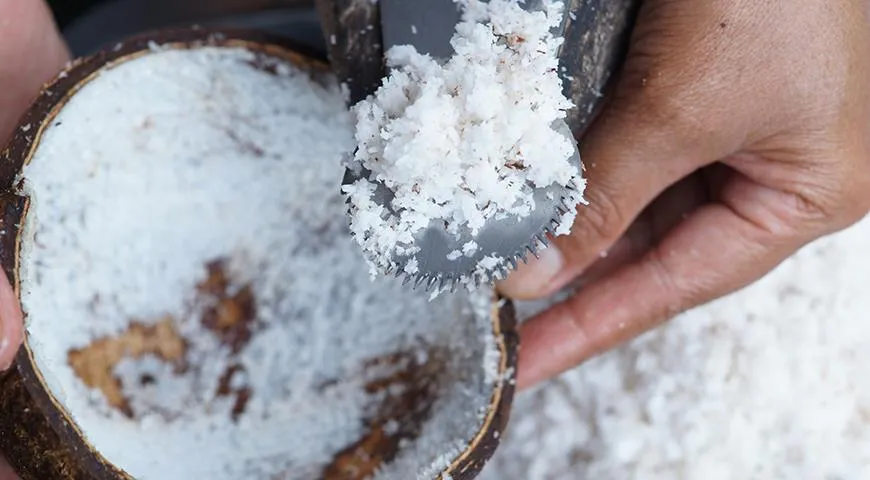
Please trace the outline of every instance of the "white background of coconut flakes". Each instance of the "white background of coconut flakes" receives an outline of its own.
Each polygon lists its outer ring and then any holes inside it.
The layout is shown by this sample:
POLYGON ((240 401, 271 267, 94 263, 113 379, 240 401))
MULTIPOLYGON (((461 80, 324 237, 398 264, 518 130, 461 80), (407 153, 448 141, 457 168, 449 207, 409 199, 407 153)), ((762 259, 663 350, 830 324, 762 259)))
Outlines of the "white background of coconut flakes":
POLYGON ((870 217, 847 231, 811 244, 760 282, 729 297, 693 311, 626 346, 591 361, 534 392, 519 395, 504 442, 482 476, 482 480, 537 479, 703 479, 810 479, 845 480, 870 478, 870 318, 870 251, 870 217))

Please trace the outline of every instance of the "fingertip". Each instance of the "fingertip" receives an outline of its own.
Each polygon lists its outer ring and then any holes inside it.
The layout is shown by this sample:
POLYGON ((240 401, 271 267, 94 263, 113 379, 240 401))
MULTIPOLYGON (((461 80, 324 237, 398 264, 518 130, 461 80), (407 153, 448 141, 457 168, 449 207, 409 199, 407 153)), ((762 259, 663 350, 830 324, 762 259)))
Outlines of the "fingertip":
POLYGON ((0 332, 2 332, 2 338, 0 338, 0 368, 5 371, 10 367, 23 340, 23 314, 17 297, 5 273, 0 276, 0 332))
POLYGON ((534 300, 547 296, 560 288, 555 282, 563 271, 565 266, 565 259, 556 245, 552 245, 541 251, 537 258, 532 257, 525 263, 520 263, 517 268, 504 280, 497 283, 496 287, 503 295, 516 300, 534 300))

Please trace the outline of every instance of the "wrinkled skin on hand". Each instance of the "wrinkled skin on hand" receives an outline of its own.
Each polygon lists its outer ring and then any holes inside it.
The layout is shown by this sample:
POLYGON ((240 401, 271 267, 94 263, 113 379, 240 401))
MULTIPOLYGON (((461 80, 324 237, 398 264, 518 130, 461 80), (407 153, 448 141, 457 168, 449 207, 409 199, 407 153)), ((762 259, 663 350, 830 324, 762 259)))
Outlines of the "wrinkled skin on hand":
MULTIPOLYGON (((15 125, 43 84, 57 74, 69 58, 69 53, 58 32, 48 7, 42 0, 1 0, 0 5, 0 145, 5 145, 15 125)), ((11 363, 22 341, 22 314, 6 275, 0 275, 0 368, 5 370, 11 363)), ((14 480, 18 478, 0 456, 0 480, 14 480)))
POLYGON ((506 295, 520 299, 543 298, 565 287, 577 287, 573 296, 527 322, 521 329, 522 345, 518 383, 525 388, 561 373, 656 326, 680 313, 753 283, 807 243, 853 224, 870 210, 870 2, 863 0, 800 0, 759 2, 754 0, 647 0, 642 6, 626 65, 606 106, 582 140, 582 155, 587 169, 589 206, 581 207, 571 235, 558 238, 539 260, 521 268, 499 286, 506 295))

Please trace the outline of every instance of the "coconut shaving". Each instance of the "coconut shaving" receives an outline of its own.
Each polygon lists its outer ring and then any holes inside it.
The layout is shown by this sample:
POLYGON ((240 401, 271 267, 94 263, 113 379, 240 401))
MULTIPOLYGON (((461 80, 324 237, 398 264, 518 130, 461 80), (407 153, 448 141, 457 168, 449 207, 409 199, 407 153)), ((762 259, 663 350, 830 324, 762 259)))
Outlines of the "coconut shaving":
POLYGON ((30 349, 50 389, 99 453, 135 478, 161 480, 203 478, 218 480, 342 477, 343 468, 356 467, 365 452, 358 445, 376 430, 393 439, 394 459, 370 472, 378 479, 431 479, 450 464, 479 429, 498 377, 499 356, 492 329, 490 292, 477 291, 431 301, 386 279, 372 281, 347 229, 340 191, 341 155, 353 147, 352 121, 335 80, 325 74, 317 79, 287 63, 242 49, 205 47, 188 50, 159 49, 103 70, 75 93, 46 129, 22 180, 32 203, 23 229, 22 294, 30 349), (412 413, 400 406, 409 399, 416 405, 412 413))
MULTIPOLYGON (((359 172, 366 170, 371 174, 343 188, 350 202, 352 231, 375 272, 404 266, 394 264, 393 256, 411 257, 411 274, 416 271, 414 236, 435 221, 457 237, 462 228, 476 235, 489 218, 525 217, 534 209, 533 193, 536 188, 573 185, 580 192, 570 199, 576 204, 582 201, 582 181, 578 165, 572 164, 573 144, 554 129, 554 122, 564 119, 571 102, 563 96, 557 53, 564 39, 551 33, 562 21, 562 2, 543 1, 541 11, 525 11, 516 0, 485 1, 460 1, 464 14, 451 40, 455 54, 442 63, 408 45, 391 47, 386 53, 390 75, 373 95, 354 106, 357 149, 349 167, 359 172), (378 181, 396 195, 386 207, 372 199, 378 181)), ((565 214, 558 233, 567 233, 574 214, 565 214)), ((458 250, 448 255, 448 260, 455 260, 464 253, 458 250)), ((465 253, 475 251, 474 243, 463 246, 465 253)))
MULTIPOLYGON (((482 480, 640 479, 649 480, 793 480, 814 479, 841 480, 870 478, 870 381, 866 373, 870 360, 870 301, 865 284, 870 267, 870 216, 849 229, 810 244, 757 283, 711 304, 692 310, 623 347, 600 356, 538 388, 517 397, 505 440, 481 476, 482 480)), ((548 306, 549 302, 521 304, 523 315, 529 316, 548 306)))

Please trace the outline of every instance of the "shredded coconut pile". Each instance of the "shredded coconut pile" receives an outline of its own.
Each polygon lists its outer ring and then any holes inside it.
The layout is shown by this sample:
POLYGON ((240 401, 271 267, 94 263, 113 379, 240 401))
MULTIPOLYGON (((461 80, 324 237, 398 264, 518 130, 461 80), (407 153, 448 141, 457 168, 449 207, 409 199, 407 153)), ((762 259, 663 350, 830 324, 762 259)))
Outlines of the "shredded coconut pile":
POLYGON ((417 252, 413 236, 433 224, 457 235, 463 228, 474 236, 489 218, 509 216, 526 217, 534 207, 533 190, 554 185, 581 184, 579 166, 569 161, 574 149, 572 143, 554 129, 554 122, 561 121, 572 104, 563 96, 557 54, 563 39, 550 33, 562 20, 562 2, 544 1, 540 11, 525 11, 516 0, 459 1, 465 9, 451 41, 455 54, 444 62, 418 52, 412 45, 396 46, 387 51, 387 63, 392 72, 375 94, 355 106, 357 150, 349 167, 370 175, 344 187, 351 206, 351 230, 375 270, 395 267, 391 259, 394 255, 409 256, 417 252), (381 205, 371 197, 380 183, 395 195, 389 205, 381 205))
POLYGON ((25 225, 22 296, 31 346, 40 371, 86 437, 108 460, 137 478, 145 480, 315 478, 342 451, 369 435, 368 421, 381 423, 385 433, 403 438, 396 459, 375 476, 382 479, 430 478, 458 455, 480 426, 498 373, 498 356, 489 319, 489 294, 483 291, 430 301, 388 280, 371 281, 365 263, 347 230, 340 184, 342 154, 352 148, 352 123, 333 77, 314 80, 289 64, 236 48, 155 51, 102 72, 76 93, 47 129, 23 178, 32 203, 25 225), (74 365, 106 366, 119 338, 127 338, 130 353, 87 382, 74 365), (429 408, 428 421, 394 408, 395 399, 422 388, 414 408, 429 408), (410 369, 414 381, 390 382, 395 370, 410 369), (414 421, 422 422, 417 440, 405 434, 414 421), (387 388, 366 391, 369 383, 386 382, 387 388))
POLYGON ((760 282, 740 292, 692 311, 625 347, 591 361, 533 392, 518 396, 504 443, 481 475, 482 480, 638 479, 653 480, 790 480, 817 479, 838 480, 870 478, 870 331, 870 298, 867 294, 867 279, 870 272, 870 217, 850 229, 808 246, 760 282))

